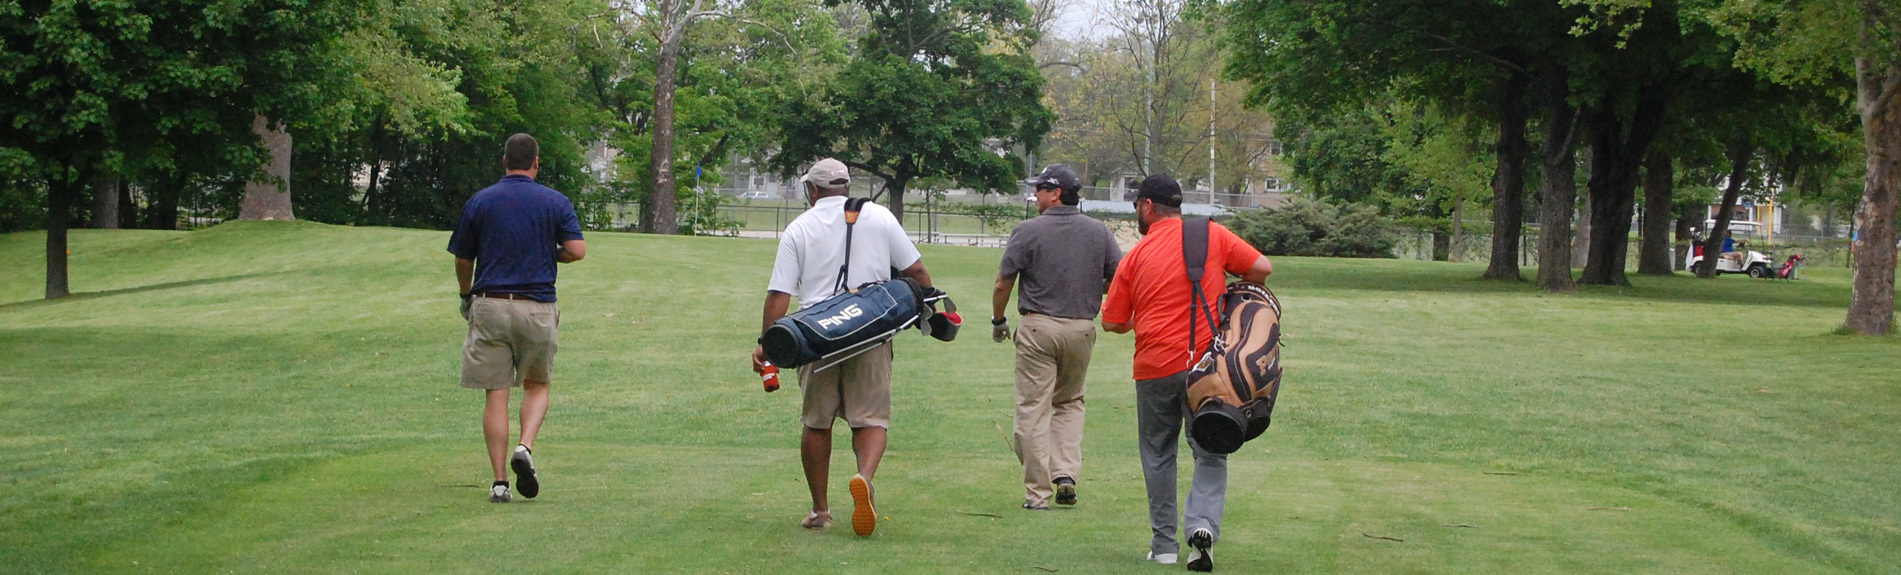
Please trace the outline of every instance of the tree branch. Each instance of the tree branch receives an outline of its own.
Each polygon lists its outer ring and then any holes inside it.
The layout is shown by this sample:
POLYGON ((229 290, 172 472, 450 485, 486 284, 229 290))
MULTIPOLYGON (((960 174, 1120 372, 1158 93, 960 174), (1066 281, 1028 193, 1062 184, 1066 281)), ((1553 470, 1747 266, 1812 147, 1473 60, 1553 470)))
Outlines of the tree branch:
POLYGON ((1531 76, 1530 72, 1518 64, 1479 50, 1465 46, 1443 36, 1422 31, 1410 30, 1399 24, 1388 20, 1373 19, 1372 22, 1385 25, 1394 29, 1413 33, 1438 41, 1453 49, 1473 55, 1515 72, 1531 76))

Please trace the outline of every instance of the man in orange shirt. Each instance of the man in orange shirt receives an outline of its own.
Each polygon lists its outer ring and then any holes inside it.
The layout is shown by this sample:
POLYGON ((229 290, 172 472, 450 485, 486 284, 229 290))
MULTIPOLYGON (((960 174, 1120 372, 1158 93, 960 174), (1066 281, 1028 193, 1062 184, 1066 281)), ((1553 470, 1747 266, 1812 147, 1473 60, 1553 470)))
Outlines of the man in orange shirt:
MULTIPOLYGON (((1176 457, 1182 428, 1190 413, 1187 403, 1187 376, 1195 359, 1195 350, 1206 350, 1213 336, 1206 321, 1192 329, 1193 293, 1185 262, 1180 186, 1166 173, 1149 176, 1141 185, 1134 203, 1143 237, 1120 262, 1101 312, 1105 331, 1116 333, 1136 332, 1134 375, 1136 382, 1139 444, 1147 490, 1153 535, 1148 559, 1165 564, 1175 563, 1178 554, 1176 457)), ((1190 492, 1183 515, 1190 548, 1189 571, 1213 571, 1211 547, 1218 539, 1226 488, 1226 455, 1207 453, 1189 439, 1196 464, 1190 492)), ((1227 272, 1205 274, 1199 286, 1208 302, 1216 302, 1225 290, 1225 274, 1261 284, 1272 271, 1272 262, 1221 224, 1208 223, 1206 269, 1227 272)))

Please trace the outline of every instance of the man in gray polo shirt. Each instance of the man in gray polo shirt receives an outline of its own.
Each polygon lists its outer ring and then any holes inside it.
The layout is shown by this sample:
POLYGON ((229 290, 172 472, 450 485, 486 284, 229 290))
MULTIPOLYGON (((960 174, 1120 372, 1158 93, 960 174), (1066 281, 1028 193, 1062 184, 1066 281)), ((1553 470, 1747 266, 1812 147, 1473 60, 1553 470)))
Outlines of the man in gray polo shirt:
POLYGON ((993 294, 992 338, 1000 343, 1010 336, 1005 309, 1020 275, 1023 287, 1017 303, 1022 322, 1013 339, 1016 347, 1014 447, 1024 467, 1025 509, 1047 510, 1052 493, 1058 504, 1074 505, 1081 462, 1080 446, 1084 424, 1085 377, 1097 331, 1093 321, 1122 255, 1108 226, 1082 214, 1078 208, 1080 183, 1073 171, 1061 164, 1054 164, 1026 182, 1035 188, 1039 216, 1023 222, 1010 235, 993 294))

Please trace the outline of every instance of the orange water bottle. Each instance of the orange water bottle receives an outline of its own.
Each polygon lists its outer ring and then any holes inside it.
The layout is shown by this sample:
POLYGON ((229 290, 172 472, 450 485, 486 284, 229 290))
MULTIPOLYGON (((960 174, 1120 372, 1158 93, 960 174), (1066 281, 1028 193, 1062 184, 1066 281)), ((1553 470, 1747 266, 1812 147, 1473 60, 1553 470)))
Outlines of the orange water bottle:
POLYGON ((763 384, 765 392, 773 392, 780 388, 779 369, 769 362, 764 362, 761 374, 763 384))

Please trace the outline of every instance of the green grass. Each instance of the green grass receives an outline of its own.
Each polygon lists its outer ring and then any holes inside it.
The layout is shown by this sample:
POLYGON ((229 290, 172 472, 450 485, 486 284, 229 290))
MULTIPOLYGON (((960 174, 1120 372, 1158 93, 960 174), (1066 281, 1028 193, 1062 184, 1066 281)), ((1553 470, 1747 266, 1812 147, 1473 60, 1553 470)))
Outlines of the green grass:
MULTIPOLYGON (((996 573, 1173 573, 1141 562, 1148 536, 1132 426, 1129 337, 1103 336, 1092 370, 1081 506, 1044 513, 1021 512, 1017 465, 1005 441, 1012 406, 1010 349, 975 328, 950 345, 908 334, 899 342, 891 450, 877 482, 886 521, 872 539, 796 528, 807 502, 797 460, 797 393, 762 394, 746 365, 774 242, 591 233, 589 259, 562 269, 563 329, 554 403, 537 452, 546 488, 535 502, 488 505, 477 393, 455 387, 462 326, 444 232, 241 221, 198 232, 75 231, 72 253, 74 298, 39 302, 42 235, 0 235, 0 424, 0 571, 31 573, 486 573, 493 572, 996 573)), ((1635 287, 1546 296, 1525 285, 1475 281, 1481 267, 1446 263, 1281 258, 1271 282, 1287 307, 1286 385, 1274 429, 1235 455, 1219 566, 1227 573, 1901 573, 1901 425, 1901 340, 1830 335, 1843 318, 1848 290, 1844 272, 1816 269, 1806 282, 1634 277, 1635 287)), ((971 308, 983 308, 999 250, 924 246, 934 278, 971 308)), ((833 498, 843 502, 850 451, 840 437, 833 498)))

